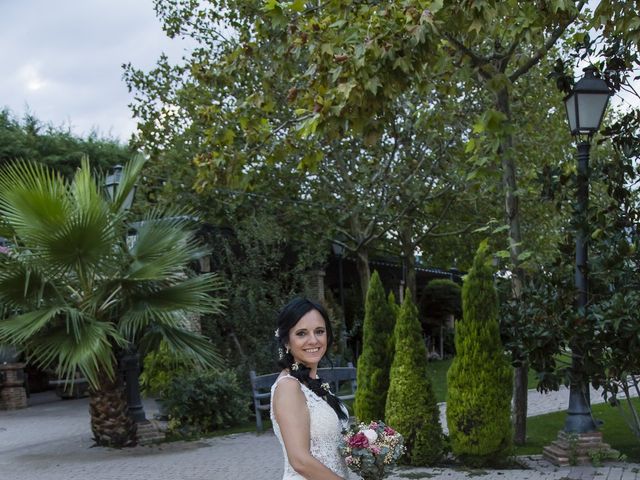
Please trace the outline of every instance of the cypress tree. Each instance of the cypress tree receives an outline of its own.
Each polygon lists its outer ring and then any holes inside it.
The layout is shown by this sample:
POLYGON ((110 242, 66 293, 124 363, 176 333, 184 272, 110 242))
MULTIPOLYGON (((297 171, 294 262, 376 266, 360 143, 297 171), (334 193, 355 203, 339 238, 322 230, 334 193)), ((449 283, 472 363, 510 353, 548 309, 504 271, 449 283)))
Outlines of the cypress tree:
POLYGON ((422 330, 418 317, 417 307, 412 301, 410 293, 407 289, 406 295, 400 310, 395 330, 395 353, 390 374, 390 385, 386 405, 386 419, 388 424, 399 431, 404 436, 407 449, 406 461, 413 466, 431 466, 441 459, 443 452, 443 437, 439 417, 439 410, 427 370, 427 351, 422 335, 422 330))
POLYGON ((384 289, 377 272, 373 272, 370 282, 365 303, 365 318, 363 328, 363 350, 357 362, 357 388, 354 401, 355 416, 361 421, 365 422, 384 419, 386 397, 389 384, 389 371, 392 358, 392 341, 395 316, 386 299, 384 289))
POLYGON ((452 451, 463 462, 473 467, 499 463, 510 453, 512 430, 510 416, 512 385, 512 372, 500 339, 498 319, 498 300, 489 263, 486 240, 480 245, 472 267, 464 282, 462 291, 463 307, 463 320, 456 323, 455 342, 457 353, 448 372, 447 420, 452 451))

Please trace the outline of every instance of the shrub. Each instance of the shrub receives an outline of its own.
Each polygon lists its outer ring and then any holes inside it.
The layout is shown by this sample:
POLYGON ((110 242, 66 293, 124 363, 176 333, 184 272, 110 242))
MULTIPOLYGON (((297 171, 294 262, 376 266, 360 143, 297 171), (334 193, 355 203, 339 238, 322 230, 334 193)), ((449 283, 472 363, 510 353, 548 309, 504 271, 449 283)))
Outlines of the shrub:
POLYGON ((374 272, 371 278, 365 304, 365 317, 363 329, 363 350, 358 360, 357 367, 357 387, 354 403, 355 416, 362 422, 384 419, 387 392, 389 387, 389 373, 392 357, 392 345, 395 316, 387 300, 383 286, 377 272, 374 272))
POLYGON ((174 378, 181 376, 188 371, 190 367, 193 367, 193 362, 188 360, 179 354, 172 352, 165 342, 161 342, 158 350, 150 352, 145 355, 143 362, 143 370, 140 376, 140 384, 142 392, 145 396, 149 396, 161 399, 165 397, 166 391, 174 378))
POLYGON ((455 282, 448 279, 436 279, 429 282, 421 294, 420 310, 423 315, 433 318, 441 318, 447 315, 453 315, 457 318, 460 318, 462 312, 461 299, 461 287, 455 282))
POLYGON ((243 423, 248 419, 249 411, 249 393, 240 387, 236 374, 231 371, 203 370, 197 370, 174 379, 167 390, 165 403, 170 419, 170 428, 173 432, 187 436, 209 432, 219 429, 226 428, 243 423))
POLYGON ((443 452, 443 437, 439 417, 439 410, 427 370, 427 352, 422 336, 422 331, 418 318, 417 307, 413 304, 409 290, 401 307, 395 329, 395 353, 390 373, 390 384, 386 404, 386 420, 389 425, 396 429, 404 436, 408 463, 417 466, 426 466, 434 464, 441 459, 443 452))
POLYGON ((500 339, 498 319, 498 303, 487 251, 487 243, 483 242, 477 252, 473 266, 465 280, 462 291, 463 301, 463 319, 456 324, 455 342, 457 354, 448 372, 447 420, 453 453, 469 466, 480 466, 501 462, 510 452, 512 433, 510 417, 512 386, 512 372, 500 339))

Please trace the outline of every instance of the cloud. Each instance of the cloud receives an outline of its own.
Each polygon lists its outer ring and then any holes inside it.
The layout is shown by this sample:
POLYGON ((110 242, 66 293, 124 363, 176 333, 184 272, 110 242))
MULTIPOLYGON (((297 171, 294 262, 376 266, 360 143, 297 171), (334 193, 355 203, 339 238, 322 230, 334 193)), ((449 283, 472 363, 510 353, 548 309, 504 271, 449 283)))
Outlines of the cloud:
POLYGON ((81 2, 66 0, 22 0, 0 3, 0 59, 4 73, 0 78, 0 107, 8 107, 19 117, 28 110, 46 123, 70 125, 75 134, 85 135, 96 129, 126 141, 136 126, 127 105, 132 99, 122 79, 121 64, 130 62, 137 68, 150 69, 163 51, 173 60, 178 61, 188 43, 167 38, 154 14, 152 0, 96 0, 81 2))

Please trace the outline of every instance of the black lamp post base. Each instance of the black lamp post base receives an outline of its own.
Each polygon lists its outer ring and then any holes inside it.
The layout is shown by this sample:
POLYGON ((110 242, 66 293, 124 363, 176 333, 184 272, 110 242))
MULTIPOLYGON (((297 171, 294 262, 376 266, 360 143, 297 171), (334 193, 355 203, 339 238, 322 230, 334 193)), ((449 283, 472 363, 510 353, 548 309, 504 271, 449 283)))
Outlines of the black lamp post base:
POLYGON ((558 438, 550 445, 543 447, 543 458, 557 466, 567 466, 593 464, 595 454, 601 460, 609 459, 614 460, 619 457, 619 452, 613 449, 606 443, 602 442, 602 432, 596 431, 584 433, 568 433, 562 430, 558 434, 558 438))

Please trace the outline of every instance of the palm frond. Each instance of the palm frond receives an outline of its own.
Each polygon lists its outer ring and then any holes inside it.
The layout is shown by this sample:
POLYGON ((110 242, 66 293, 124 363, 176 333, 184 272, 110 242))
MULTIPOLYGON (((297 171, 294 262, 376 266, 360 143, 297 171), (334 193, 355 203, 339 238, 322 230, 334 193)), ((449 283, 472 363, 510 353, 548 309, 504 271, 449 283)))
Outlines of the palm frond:
POLYGON ((18 344, 22 344, 28 341, 46 327, 51 325, 52 322, 64 308, 63 306, 53 306, 51 307, 32 311, 10 317, 4 320, 0 320, 0 343, 18 344))
POLYGON ((142 155, 138 154, 130 161, 124 167, 121 178, 111 203, 112 211, 119 214, 125 213, 126 200, 135 187, 143 167, 146 162, 146 158, 142 155))
POLYGON ((157 325, 153 328, 148 330, 140 342, 140 349, 144 352, 156 350, 160 345, 161 342, 165 342, 169 349, 175 353, 188 358, 200 365, 206 368, 223 368, 224 362, 212 343, 205 337, 199 334, 179 328, 175 328, 168 325, 157 325))
POLYGON ((85 321, 77 324, 77 330, 73 335, 69 335, 65 329, 59 328, 50 335, 34 337, 28 346, 29 360, 43 368, 54 368, 61 378, 73 378, 77 369, 83 374, 93 388, 99 386, 100 373, 105 373, 112 379, 115 374, 113 367, 115 360, 112 345, 117 344, 123 346, 126 342, 121 338, 113 325, 107 322, 85 321))
POLYGON ((152 210, 143 221, 137 224, 137 239, 130 252, 134 259, 128 273, 128 278, 132 280, 159 280, 173 275, 180 274, 188 263, 206 253, 195 241, 193 234, 186 228, 192 221, 184 214, 168 216, 164 216, 160 210, 152 210))
POLYGON ((174 284, 158 282, 153 284, 151 288, 142 288, 138 285, 126 290, 130 297, 128 301, 130 306, 121 317, 118 327, 123 336, 130 339, 134 339, 149 326, 160 324, 176 328, 180 327, 184 328, 188 321, 188 316, 221 313, 225 300, 212 294, 223 290, 223 285, 219 277, 214 274, 206 274, 189 278, 185 278, 174 284))
POLYGON ((3 257, 0 262, 0 304, 4 305, 5 307, 24 310, 34 308, 39 308, 47 299, 58 298, 55 286, 47 281, 46 276, 37 268, 29 268, 30 266, 23 261, 25 257, 12 253, 3 257))
POLYGON ((223 290, 224 286, 218 274, 211 273, 194 276, 190 278, 185 278, 175 283, 161 282, 154 282, 151 288, 142 288, 132 289, 130 300, 132 304, 131 311, 144 310, 164 311, 187 310, 200 314, 220 313, 224 302, 221 297, 212 295, 223 290))
POLYGON ((12 230, 27 244, 36 245, 39 239, 45 238, 52 230, 63 224, 69 213, 70 206, 68 194, 68 186, 64 179, 57 173, 39 164, 28 162, 20 161, 8 165, 0 171, 0 215, 8 226, 12 230))

